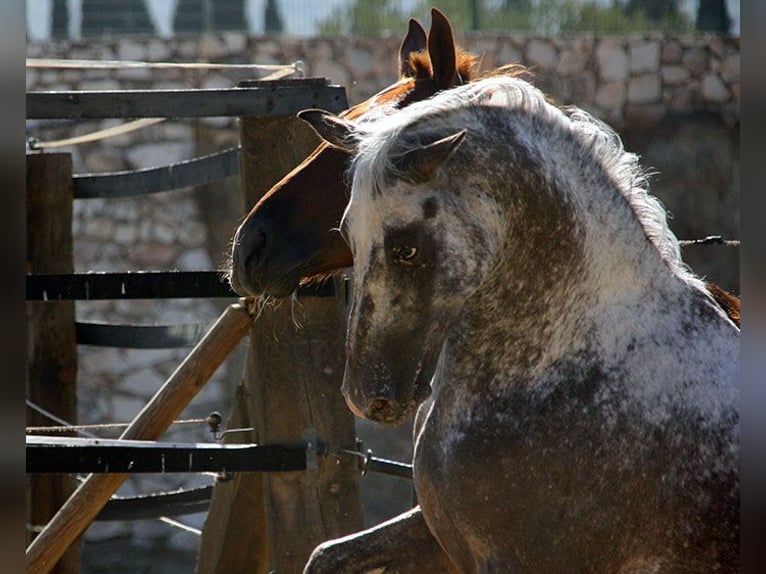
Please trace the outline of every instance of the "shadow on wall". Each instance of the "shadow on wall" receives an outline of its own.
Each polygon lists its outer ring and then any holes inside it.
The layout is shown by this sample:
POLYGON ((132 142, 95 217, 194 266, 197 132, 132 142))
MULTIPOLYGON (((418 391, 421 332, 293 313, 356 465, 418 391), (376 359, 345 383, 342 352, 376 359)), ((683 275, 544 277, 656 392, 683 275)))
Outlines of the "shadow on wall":
MULTIPOLYGON (((728 127, 718 115, 701 112, 682 116, 669 116, 659 124, 644 129, 639 125, 632 125, 620 131, 627 149, 639 154, 643 165, 654 173, 650 181, 650 189, 663 203, 669 214, 670 227, 679 239, 699 239, 716 234, 726 239, 740 239, 739 124, 728 127)), ((736 294, 740 293, 739 262, 739 247, 712 244, 683 247, 683 258, 695 273, 736 294)))

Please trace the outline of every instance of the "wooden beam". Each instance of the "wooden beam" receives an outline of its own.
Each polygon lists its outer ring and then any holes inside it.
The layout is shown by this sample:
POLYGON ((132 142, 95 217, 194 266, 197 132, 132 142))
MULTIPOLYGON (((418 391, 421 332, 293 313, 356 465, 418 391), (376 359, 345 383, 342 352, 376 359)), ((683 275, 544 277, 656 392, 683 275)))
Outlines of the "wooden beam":
MULTIPOLYGON (((251 324, 251 317, 242 305, 236 304, 228 307, 205 336, 184 360, 136 417, 119 438, 157 440, 205 384, 247 332, 251 324)), ((59 510, 53 518, 27 549, 26 556, 26 574, 46 574, 64 553, 73 541, 84 531, 128 475, 124 474, 101 474, 89 476, 59 510)))
POLYGON ((248 87, 239 87, 224 89, 164 90, 71 91, 51 92, 27 92, 26 97, 26 119, 63 119, 152 118, 156 117, 171 118, 226 117, 284 115, 293 115, 305 108, 319 108, 334 112, 342 111, 346 106, 345 90, 341 87, 331 85, 323 78, 312 78, 303 80, 284 80, 272 82, 254 82, 248 87))
MULTIPOLYGON (((363 527, 362 508, 359 493, 357 459, 347 456, 339 458, 333 455, 319 458, 315 469, 300 473, 266 473, 255 477, 237 473, 235 483, 217 484, 202 537, 198 574, 205 574, 241 571, 243 555, 248 554, 248 570, 256 572, 276 571, 283 573, 301 572, 310 553, 319 542, 359 530, 363 527), (249 528, 242 528, 248 516, 252 516, 249 528), (256 556, 251 549, 262 549, 256 556)), ((251 336, 240 406, 257 432, 247 440, 267 444, 304 440, 310 434, 334 448, 355 448, 354 418, 347 408, 340 392, 344 364, 345 292, 334 298, 303 298, 297 306, 289 302, 263 310, 254 326, 259 336, 251 336)), ((312 151, 318 142, 310 128, 292 116, 241 119, 241 173, 245 210, 312 151)))
MULTIPOLYGON (((27 270, 40 273, 72 273, 73 267, 72 211, 73 199, 71 154, 62 153, 26 155, 27 203, 27 270)), ((74 302, 70 301, 52 303, 27 302, 28 326, 27 387, 26 396, 30 401, 51 413, 73 424, 77 421, 77 395, 76 391, 77 361, 74 302)), ((27 523, 34 525, 45 525, 75 489, 74 477, 62 476, 35 476, 27 478, 27 523)), ((79 548, 74 544, 57 564, 51 564, 51 571, 61 574, 74 574, 79 572, 79 548)), ((52 422, 36 411, 27 407, 27 426, 48 425, 52 422)), ((35 539, 34 534, 27 532, 27 545, 35 539)))

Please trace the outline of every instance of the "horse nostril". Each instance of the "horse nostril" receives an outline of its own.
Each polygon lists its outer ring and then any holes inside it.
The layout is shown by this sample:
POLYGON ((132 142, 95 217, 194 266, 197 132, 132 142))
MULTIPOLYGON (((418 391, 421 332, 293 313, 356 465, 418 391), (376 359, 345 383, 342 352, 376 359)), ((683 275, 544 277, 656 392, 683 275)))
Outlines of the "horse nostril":
POLYGON ((262 231, 257 231, 248 235, 247 239, 242 246, 245 250, 245 256, 242 261, 243 261, 244 268, 251 271, 261 266, 264 262, 266 258, 268 239, 266 233, 262 231))

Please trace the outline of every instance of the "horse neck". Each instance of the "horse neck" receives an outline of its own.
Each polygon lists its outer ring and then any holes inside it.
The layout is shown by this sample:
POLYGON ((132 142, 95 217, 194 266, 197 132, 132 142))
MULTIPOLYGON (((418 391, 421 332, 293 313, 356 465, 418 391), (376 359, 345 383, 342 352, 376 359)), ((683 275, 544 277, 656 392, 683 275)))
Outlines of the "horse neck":
POLYGON ((501 252, 476 294, 467 301, 456 341, 465 340, 474 354, 479 339, 505 347, 505 357, 513 357, 512 363, 523 368, 539 366, 576 351, 592 332, 605 328, 598 322, 611 323, 641 319, 631 318, 629 309, 639 303, 645 313, 660 316, 667 311, 667 301, 686 298, 691 289, 670 268, 647 238, 628 204, 613 189, 602 194, 610 200, 605 201, 595 192, 575 194, 578 199, 572 199, 576 186, 589 184, 575 179, 570 190, 560 190, 565 196, 542 193, 531 185, 524 194, 516 190, 502 195, 514 197, 514 201, 505 205, 506 212, 511 214, 506 221, 501 252))

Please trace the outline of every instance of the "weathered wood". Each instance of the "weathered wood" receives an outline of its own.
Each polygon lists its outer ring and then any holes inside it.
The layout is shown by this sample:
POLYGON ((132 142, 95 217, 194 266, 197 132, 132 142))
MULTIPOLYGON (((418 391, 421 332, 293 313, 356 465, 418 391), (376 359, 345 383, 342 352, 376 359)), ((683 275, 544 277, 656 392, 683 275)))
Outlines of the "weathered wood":
MULTIPOLYGON (((171 375, 119 438, 156 440, 163 433, 214 373, 247 332, 251 323, 251 316, 241 305, 237 304, 228 307, 211 329, 171 375)), ((26 550, 26 574, 43 574, 49 571, 76 538, 83 532, 128 475, 124 474, 104 474, 89 476, 59 510, 53 518, 26 550)))
MULTIPOLYGON (((260 440, 266 443, 289 441, 304 437, 314 429, 319 440, 327 442, 330 450, 353 447, 355 439, 353 418, 340 393, 344 364, 344 306, 339 299, 303 300, 294 310, 288 302, 277 309, 262 313, 257 323, 260 337, 251 341, 250 356, 246 364, 247 379, 255 385, 257 414, 255 418, 260 440)), ((360 530, 364 526, 358 484, 358 461, 355 457, 330 455, 319 459, 318 469, 299 473, 265 474, 265 484, 271 563, 270 568, 285 573, 301 572, 313 549, 321 542, 360 530)))
MULTIPOLYGON (((300 572, 314 547, 322 541, 361 529, 363 522, 359 495, 357 461, 352 457, 327 456, 319 458, 318 469, 299 473, 267 473, 245 481, 232 485, 216 485, 215 490, 228 488, 227 500, 214 497, 203 534, 198 573, 227 572, 300 572), (240 557, 247 548, 264 547, 264 527, 268 533, 266 548, 256 561, 242 562, 240 557), (265 523, 251 521, 248 529, 240 527, 249 513, 258 518, 263 514, 265 523), (225 507, 226 502, 249 502, 236 508, 225 507), (265 493, 265 510, 259 505, 260 491, 265 493), (216 544, 221 538, 231 542, 216 544)), ((332 448, 353 448, 355 442, 354 421, 340 394, 344 360, 343 346, 345 326, 344 294, 334 298, 304 298, 298 303, 285 302, 276 308, 265 309, 253 326, 243 386, 247 412, 256 429, 255 441, 267 444, 302 440, 312 431, 332 448)), ((243 156, 240 166, 245 210, 249 210, 256 200, 313 150, 317 142, 309 127, 292 117, 244 118, 241 123, 241 145, 243 156)))
POLYGON ((262 116, 294 114, 305 108, 319 108, 335 112, 345 110, 345 91, 342 87, 329 85, 323 81, 321 86, 314 80, 303 83, 284 85, 268 82, 261 86, 220 89, 169 90, 70 91, 54 92, 27 92, 26 97, 26 118, 31 119, 85 119, 166 117, 175 118, 262 116))
MULTIPOLYGON (((240 472, 216 479, 210 505, 201 538, 196 573, 201 574, 247 572, 257 574, 267 571, 269 551, 266 526, 263 483, 263 474, 240 472)), ((243 381, 238 386, 232 404, 232 413, 227 423, 227 429, 253 428, 249 413, 249 406, 253 401, 243 381)), ((255 442, 256 432, 249 431, 232 433, 225 436, 227 443, 255 442)))
MULTIPOLYGON (((27 198, 27 269, 39 273, 65 273, 73 271, 72 208, 73 195, 71 155, 62 153, 27 155, 26 164, 27 198)), ((27 398, 37 405, 65 420, 75 424, 77 417, 77 397, 76 390, 77 358, 74 303, 70 301, 53 303, 27 302, 28 328, 27 398)), ((66 476, 36 476, 27 478, 27 523, 34 525, 45 525, 74 490, 74 478, 66 476)), ((73 544, 56 564, 51 563, 51 571, 60 574, 73 574, 79 572, 79 547, 73 544)), ((35 411, 27 408, 27 426, 48 425, 51 421, 35 411)), ((34 534, 27 532, 27 545, 34 540, 34 534)))

